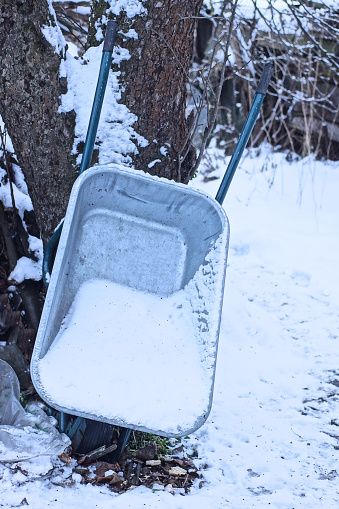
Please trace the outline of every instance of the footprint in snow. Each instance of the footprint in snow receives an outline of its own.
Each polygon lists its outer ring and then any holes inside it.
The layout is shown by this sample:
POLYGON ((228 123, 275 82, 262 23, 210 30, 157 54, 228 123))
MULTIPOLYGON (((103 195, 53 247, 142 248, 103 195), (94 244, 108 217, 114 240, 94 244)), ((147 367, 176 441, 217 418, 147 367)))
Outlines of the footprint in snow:
POLYGON ((230 248, 235 256, 243 256, 248 255, 250 250, 250 246, 247 244, 241 244, 237 245, 234 245, 230 246, 230 248))
POLYGON ((304 287, 308 287, 310 283, 311 278, 309 274, 299 271, 295 271, 291 274, 291 278, 295 283, 296 285, 304 287))

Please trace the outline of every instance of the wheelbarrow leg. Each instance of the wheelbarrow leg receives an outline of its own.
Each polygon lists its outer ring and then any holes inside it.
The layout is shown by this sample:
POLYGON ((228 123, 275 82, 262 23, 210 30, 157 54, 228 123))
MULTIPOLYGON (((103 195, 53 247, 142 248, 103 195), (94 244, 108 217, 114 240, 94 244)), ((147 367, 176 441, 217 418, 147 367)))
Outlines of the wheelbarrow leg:
POLYGON ((132 430, 130 428, 126 428, 120 427, 119 430, 119 437, 117 443, 117 449, 110 454, 109 456, 109 460, 113 462, 114 461, 118 461, 120 457, 123 453, 125 449, 129 439, 132 430))

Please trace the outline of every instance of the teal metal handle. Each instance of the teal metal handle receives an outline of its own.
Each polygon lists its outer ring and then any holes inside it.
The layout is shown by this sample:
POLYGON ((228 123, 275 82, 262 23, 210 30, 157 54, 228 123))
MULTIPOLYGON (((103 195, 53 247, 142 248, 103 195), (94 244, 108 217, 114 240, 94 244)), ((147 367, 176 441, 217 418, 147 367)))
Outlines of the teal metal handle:
POLYGON ((98 126, 109 73, 113 49, 117 31, 117 22, 110 20, 107 23, 105 40, 98 79, 88 128, 86 136, 85 145, 80 168, 79 175, 89 168, 91 162, 98 126))
MULTIPOLYGON (((90 118, 85 143, 84 150, 79 171, 79 175, 89 168, 93 153, 94 145, 104 97, 108 79, 114 45, 117 32, 117 23, 110 19, 107 23, 106 32, 99 74, 90 118)), ((63 223, 60 223, 47 244, 44 253, 42 269, 43 280, 46 287, 48 287, 56 253, 62 230, 63 223)))
POLYGON ((48 288, 51 274, 57 249, 59 242, 63 226, 63 222, 61 222, 57 228, 48 242, 45 249, 43 259, 42 267, 42 271, 43 281, 47 289, 48 288))
POLYGON ((222 205, 227 193, 240 160, 256 121, 262 104, 268 88, 269 83, 273 73, 273 66, 271 63, 265 64, 254 98, 251 108, 230 161, 215 198, 218 203, 222 205))

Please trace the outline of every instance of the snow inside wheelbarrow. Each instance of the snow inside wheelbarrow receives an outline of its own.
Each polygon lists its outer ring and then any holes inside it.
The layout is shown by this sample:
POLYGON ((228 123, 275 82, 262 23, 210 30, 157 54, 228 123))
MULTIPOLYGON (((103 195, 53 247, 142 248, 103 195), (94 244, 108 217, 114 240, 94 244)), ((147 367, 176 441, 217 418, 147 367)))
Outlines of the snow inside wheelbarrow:
POLYGON ((77 179, 72 191, 37 337, 31 367, 33 382, 39 394, 50 406, 66 413, 165 436, 180 437, 195 431, 204 423, 211 409, 228 244, 229 230, 226 214, 217 202, 205 194, 186 186, 114 165, 90 168, 77 179))

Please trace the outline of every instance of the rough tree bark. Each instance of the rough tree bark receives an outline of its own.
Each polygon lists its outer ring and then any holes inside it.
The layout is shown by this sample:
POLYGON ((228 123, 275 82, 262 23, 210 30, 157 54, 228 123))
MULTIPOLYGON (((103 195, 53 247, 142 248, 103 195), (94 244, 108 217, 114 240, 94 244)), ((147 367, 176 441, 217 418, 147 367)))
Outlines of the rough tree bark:
POLYGON ((75 178, 73 148, 75 117, 74 112, 59 115, 60 95, 66 91, 67 83, 58 76, 61 58, 47 41, 41 30, 42 26, 54 23, 47 1, 38 2, 34 0, 1 0, 0 5, 0 113, 5 123, 12 141, 19 162, 24 173, 42 236, 45 241, 49 238, 53 230, 65 213, 72 183, 75 178))
MULTIPOLYGON (((179 155, 189 134, 189 128, 186 118, 186 86, 191 63, 195 29, 203 0, 167 0, 157 1, 149 0, 142 2, 145 12, 131 19, 123 9, 117 16, 108 15, 117 21, 119 28, 117 44, 128 50, 131 56, 129 60, 122 61, 119 68, 121 74, 119 80, 123 90, 122 101, 138 118, 134 129, 148 141, 148 146, 139 150, 139 154, 133 158, 136 169, 143 169, 153 174, 186 183, 191 179, 195 158, 195 151, 193 146, 184 161, 179 165, 179 155), (132 28, 139 37, 135 38, 127 35, 132 28), (154 165, 149 166, 152 161, 157 161, 154 165)), ((110 3, 101 0, 93 2, 89 36, 90 45, 96 44, 95 27, 100 16, 105 15, 110 3)))

